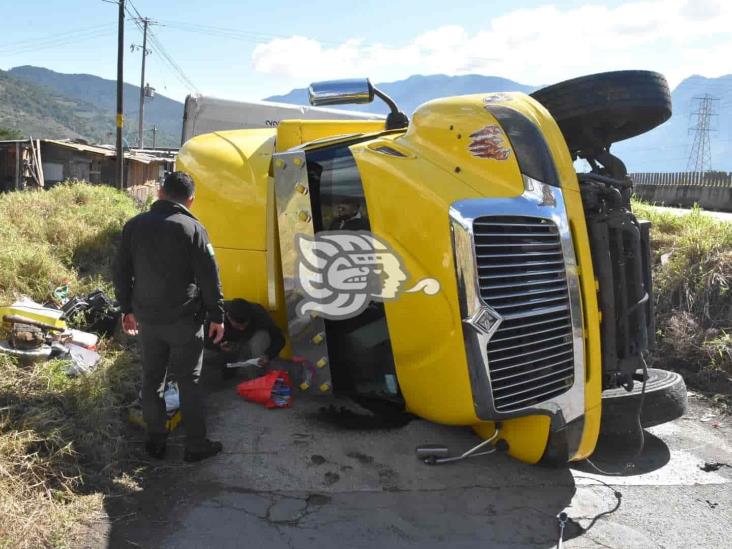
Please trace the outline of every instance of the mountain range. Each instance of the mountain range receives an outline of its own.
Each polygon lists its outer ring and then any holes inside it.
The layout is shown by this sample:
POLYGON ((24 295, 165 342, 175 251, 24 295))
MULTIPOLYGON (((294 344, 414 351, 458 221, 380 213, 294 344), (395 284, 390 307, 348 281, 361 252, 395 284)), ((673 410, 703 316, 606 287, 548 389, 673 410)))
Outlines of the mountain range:
MULTIPOLYGON (((525 85, 507 79, 493 76, 473 75, 450 76, 442 75, 415 75, 399 81, 375 85, 394 100, 402 111, 409 115, 420 105, 425 102, 440 97, 489 92, 497 92, 518 91, 529 93, 538 87, 525 85)), ((305 105, 308 104, 307 88, 293 90, 286 94, 269 97, 265 100, 305 105)), ((385 103, 378 99, 369 104, 351 105, 337 107, 364 112, 387 114, 389 110, 385 103)))
MULTIPOLYGON (((0 126, 16 128, 35 137, 65 138, 84 138, 94 142, 113 142, 116 82, 87 74, 63 74, 39 67, 23 66, 0 72, 0 126)), ((688 128, 695 124, 698 102, 695 98, 708 94, 714 97, 710 136, 712 169, 732 172, 732 74, 715 78, 692 76, 682 81, 672 92, 674 114, 670 120, 646 134, 615 144, 612 150, 625 161, 630 171, 685 171, 693 134, 688 128)), ((423 102, 439 97, 475 93, 515 91, 529 93, 539 87, 493 76, 473 75, 450 76, 440 75, 414 75, 403 80, 377 84, 379 88, 393 98, 405 113, 410 114, 423 102)), ((145 106, 146 144, 152 144, 149 130, 155 124, 159 129, 157 142, 159 146, 179 146, 183 111, 183 103, 161 95, 152 99, 148 99, 145 106)), ((126 136, 130 144, 136 144, 139 87, 125 83, 126 136)), ((299 88, 282 95, 269 96, 266 100, 307 105, 307 89, 299 88)), ((376 101, 370 104, 341 107, 365 112, 386 113, 388 109, 382 101, 376 101)))
POLYGON ((673 116, 662 125, 644 134, 616 144, 611 150, 624 160, 630 171, 644 172, 649 171, 669 172, 686 171, 694 134, 693 128, 699 124, 698 115, 700 108, 700 98, 706 95, 712 96, 711 107, 709 142, 711 149, 711 167, 715 170, 732 172, 732 74, 715 78, 692 76, 682 81, 672 92, 673 116))
POLYGON ((0 125, 9 129, 18 129, 24 136, 58 138, 103 138, 105 133, 114 129, 114 119, 93 105, 64 95, 52 89, 39 86, 12 77, 8 72, 0 71, 0 125))
MULTIPOLYGON (((93 142, 109 143, 114 141, 116 102, 116 82, 87 74, 66 74, 39 67, 21 66, 0 74, 0 125, 17 128, 36 137, 61 138, 83 138, 93 142)), ((157 141, 158 146, 178 146, 180 142, 183 108, 182 103, 156 93, 153 99, 146 99, 145 108, 146 145, 152 145, 152 126, 158 126, 157 141)), ((125 138, 133 147, 137 142, 137 118, 139 111, 139 86, 125 83, 124 89, 125 138)))

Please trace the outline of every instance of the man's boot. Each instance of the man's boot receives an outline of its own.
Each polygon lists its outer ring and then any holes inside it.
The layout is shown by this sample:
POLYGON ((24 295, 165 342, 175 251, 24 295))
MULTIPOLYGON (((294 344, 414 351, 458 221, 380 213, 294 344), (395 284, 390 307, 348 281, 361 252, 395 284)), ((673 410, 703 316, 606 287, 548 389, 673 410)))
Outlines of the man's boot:
POLYGON ((155 459, 164 459, 166 452, 166 437, 149 437, 145 443, 145 447, 147 454, 151 457, 155 459))
POLYGON ((219 442, 206 439, 202 446, 194 450, 185 449, 183 460, 186 462, 197 462, 214 456, 221 452, 223 448, 222 444, 219 442))

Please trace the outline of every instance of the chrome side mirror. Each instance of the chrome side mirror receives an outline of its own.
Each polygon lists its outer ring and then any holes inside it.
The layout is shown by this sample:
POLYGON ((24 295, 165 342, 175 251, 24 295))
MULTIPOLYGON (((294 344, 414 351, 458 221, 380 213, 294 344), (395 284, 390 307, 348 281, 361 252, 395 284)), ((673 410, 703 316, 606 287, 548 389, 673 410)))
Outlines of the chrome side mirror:
POLYGON ((316 106, 350 104, 361 104, 373 102, 374 96, 374 89, 368 78, 364 79, 351 79, 327 81, 312 83, 309 87, 308 92, 310 105, 316 106))
POLYGON ((308 90, 310 104, 314 106, 371 103, 376 95, 385 102, 391 111, 386 119, 385 128, 389 130, 406 128, 409 123, 408 117, 400 111, 394 101, 386 94, 373 86, 367 78, 361 79, 337 80, 312 83, 308 90))

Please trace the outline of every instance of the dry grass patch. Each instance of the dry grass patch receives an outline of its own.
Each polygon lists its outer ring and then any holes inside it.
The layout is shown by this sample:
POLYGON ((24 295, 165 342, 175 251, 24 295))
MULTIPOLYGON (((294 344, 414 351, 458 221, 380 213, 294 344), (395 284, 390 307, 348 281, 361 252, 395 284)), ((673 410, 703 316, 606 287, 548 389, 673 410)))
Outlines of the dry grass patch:
POLYGON ((106 289, 110 288, 108 280, 111 256, 118 235, 125 221, 138 211, 133 200, 125 194, 108 187, 77 183, 57 186, 48 191, 34 191, 10 193, 0 196, 0 292, 0 302, 6 302, 20 295, 27 295, 39 301, 46 300, 53 288, 68 282, 73 293, 89 291, 100 285, 106 289))
POLYGON ((654 251, 654 275, 658 348, 652 355, 653 363, 660 367, 682 371, 692 386, 711 394, 719 393, 721 399, 729 401, 732 389, 732 294, 729 289, 732 282, 732 223, 717 220, 697 208, 684 215, 667 212, 636 201, 632 207, 638 217, 648 219, 653 223, 652 244, 654 251))
MULTIPOLYGON (((140 371, 131 354, 110 342, 101 342, 100 349, 104 359, 94 373, 74 379, 67 378, 63 362, 52 361, 32 366, 19 364, 5 355, 0 355, 0 547, 71 547, 85 544, 82 538, 103 516, 103 497, 114 490, 120 478, 127 479, 124 408, 135 396, 140 371)), ((124 221, 139 211, 129 196, 108 187, 76 183, 57 187, 45 192, 18 192, 0 196, 0 303, 7 303, 24 294, 40 302, 46 301, 55 287, 67 283, 72 294, 88 292, 98 287, 109 290, 110 262, 124 221)))

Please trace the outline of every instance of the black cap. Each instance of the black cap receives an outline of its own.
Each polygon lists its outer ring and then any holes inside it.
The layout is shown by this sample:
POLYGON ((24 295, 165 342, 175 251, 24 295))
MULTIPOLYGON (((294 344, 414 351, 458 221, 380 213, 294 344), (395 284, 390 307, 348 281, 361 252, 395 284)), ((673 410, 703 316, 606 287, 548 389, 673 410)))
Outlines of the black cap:
POLYGON ((195 185, 191 176, 183 172, 177 171, 169 174, 166 177, 163 184, 162 189, 167 197, 171 200, 178 202, 185 202, 193 196, 195 191, 195 185))

